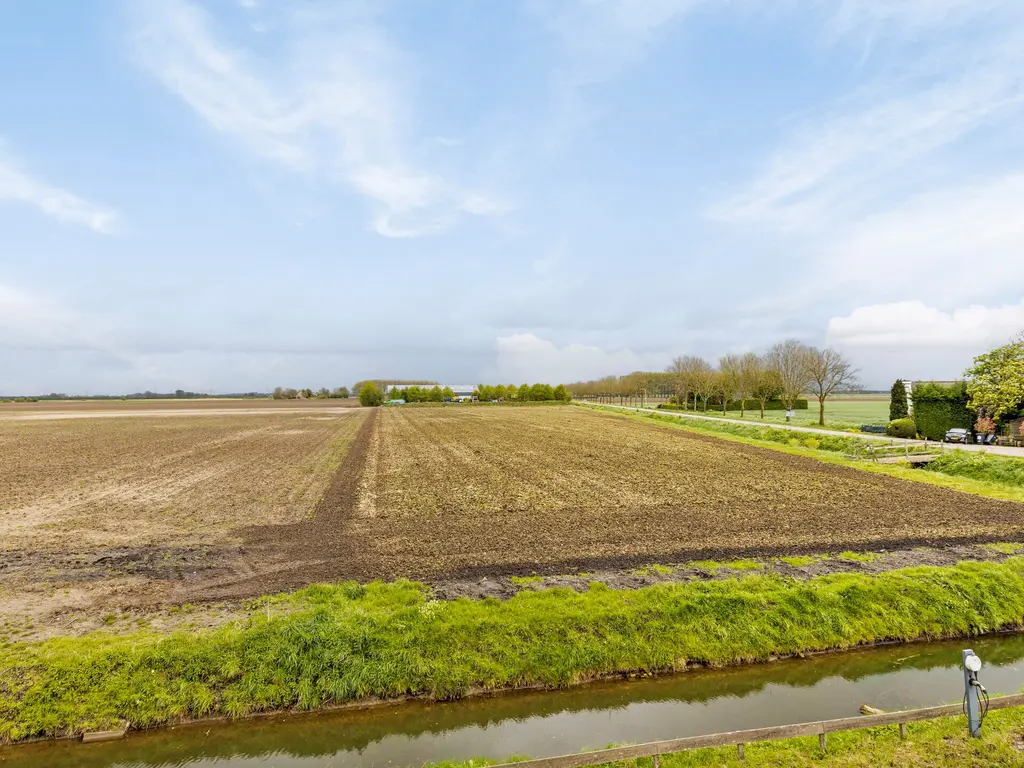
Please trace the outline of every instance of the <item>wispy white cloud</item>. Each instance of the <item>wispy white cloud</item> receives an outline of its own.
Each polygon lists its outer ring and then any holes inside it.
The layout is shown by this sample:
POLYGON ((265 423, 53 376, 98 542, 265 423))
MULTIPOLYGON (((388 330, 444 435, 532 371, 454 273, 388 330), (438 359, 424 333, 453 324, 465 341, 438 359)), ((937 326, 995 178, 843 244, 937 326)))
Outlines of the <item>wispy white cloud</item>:
POLYGON ((180 0, 145 4, 137 42, 138 59, 170 91, 180 98, 213 129, 232 138, 253 154, 294 171, 341 179, 350 189, 376 203, 372 228, 386 237, 412 237, 446 229, 462 214, 485 215, 505 210, 507 206, 480 204, 488 196, 418 162, 409 130, 414 121, 402 83, 409 80, 407 64, 370 15, 356 6, 321 7, 293 13, 275 28, 279 49, 274 54, 228 41, 216 30, 213 18, 198 5, 180 0))
POLYGON ((821 291, 840 291, 848 295, 893 296, 913 292, 943 303, 969 297, 979 298, 1024 284, 1024 187, 1024 172, 993 180, 947 187, 918 195, 848 226, 835 242, 821 248, 821 261, 809 273, 810 282, 821 291))
POLYGON ((975 56, 971 63, 953 73, 929 72, 893 83, 879 84, 839 103, 824 113, 797 121, 782 145, 771 154, 762 172, 713 212, 727 221, 752 221, 785 229, 818 228, 889 200, 893 193, 903 192, 917 180, 915 163, 930 158, 981 128, 1011 131, 1024 108, 1024 49, 1018 43, 1024 40, 1023 34, 975 56))
POLYGON ((0 202, 16 202, 29 205, 60 221, 85 226, 99 233, 111 233, 118 216, 114 210, 79 197, 63 189, 51 185, 35 177, 24 170, 13 160, 0 151, 0 202))
POLYGON ((563 76, 569 85, 576 86, 607 79, 629 64, 643 57, 650 45, 656 41, 659 30, 684 16, 686 12, 699 5, 702 0, 570 0, 566 2, 539 5, 539 9, 548 26, 560 40, 567 58, 563 76))
POLYGON ((980 19, 995 20, 1013 16, 1015 0, 887 0, 881 3, 876 0, 840 0, 830 15, 826 27, 826 34, 830 36, 854 36, 867 39, 889 36, 907 37, 933 33, 937 28, 958 26, 980 19))

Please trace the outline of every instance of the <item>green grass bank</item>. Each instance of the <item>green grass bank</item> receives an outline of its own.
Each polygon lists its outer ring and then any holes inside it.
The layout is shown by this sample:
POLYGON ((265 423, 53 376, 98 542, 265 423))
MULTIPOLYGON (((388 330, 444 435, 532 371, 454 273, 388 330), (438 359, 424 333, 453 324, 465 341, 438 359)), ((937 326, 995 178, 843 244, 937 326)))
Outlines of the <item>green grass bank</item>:
POLYGON ((426 587, 411 582, 323 585, 260 601, 247 619, 217 629, 162 635, 150 631, 118 636, 102 633, 0 647, 0 740, 9 741, 111 727, 125 719, 137 728, 211 715, 244 716, 261 710, 307 709, 368 698, 413 695, 453 698, 478 690, 534 685, 563 686, 600 676, 637 671, 665 672, 702 664, 719 665, 764 661, 780 656, 884 641, 979 634, 1024 623, 1024 558, 1012 557, 1001 563, 965 563, 949 568, 921 567, 873 575, 839 574, 799 582, 775 575, 756 574, 717 582, 666 583, 631 591, 615 591, 597 582, 581 594, 566 588, 524 592, 510 599, 434 601, 426 587))
MULTIPOLYGON (((804 737, 774 742, 761 742, 745 745, 745 760, 739 761, 736 746, 697 750, 660 757, 663 768, 701 768, 731 766, 738 768, 874 768, 881 766, 908 768, 988 768, 992 766, 1024 766, 1024 708, 994 711, 985 719, 981 739, 969 738, 964 717, 948 717, 908 725, 908 738, 902 741, 895 726, 877 727, 828 735, 827 753, 821 753, 816 737, 804 737)), ((481 759, 471 761, 433 763, 426 768, 483 768, 498 762, 481 759)), ((651 757, 603 764, 617 768, 653 768, 651 757)))

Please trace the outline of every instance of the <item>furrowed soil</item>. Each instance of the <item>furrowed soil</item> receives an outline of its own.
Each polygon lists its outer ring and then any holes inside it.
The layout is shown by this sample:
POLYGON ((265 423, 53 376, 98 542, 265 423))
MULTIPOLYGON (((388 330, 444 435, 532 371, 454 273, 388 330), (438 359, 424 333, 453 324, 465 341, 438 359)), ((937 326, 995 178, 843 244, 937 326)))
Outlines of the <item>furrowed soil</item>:
POLYGON ((532 408, 398 408, 383 409, 373 429, 357 499, 345 499, 334 513, 345 562, 336 575, 357 579, 411 577, 429 580, 635 567, 644 563, 879 548, 907 548, 919 545, 1019 538, 1024 531, 1024 505, 964 494, 795 456, 570 407, 532 408))
POLYGON ((309 518, 331 484, 369 412, 364 409, 340 408, 329 411, 213 414, 169 419, 129 413, 118 419, 97 418, 30 420, 0 419, 0 618, 53 615, 100 606, 162 602, 188 581, 253 570, 245 560, 240 529, 280 526, 309 518))
MULTIPOLYGON (((624 589, 656 580, 717 577, 732 572, 678 564, 852 551, 898 551, 903 565, 930 562, 929 557, 993 557, 975 544, 1024 540, 1024 504, 993 500, 575 407, 512 407, 484 405, 292 411, 172 418, 138 417, 0 421, 0 618, 27 638, 94 628, 107 610, 118 612, 113 621, 152 614, 162 606, 204 603, 222 619, 244 609, 238 601, 322 581, 414 578, 436 585, 439 596, 502 596, 520 587, 512 577, 542 575, 546 585, 583 583, 593 577, 624 589), (676 564, 669 574, 641 569, 652 564, 676 564)), ((826 572, 871 566, 837 557, 805 567, 826 572)))

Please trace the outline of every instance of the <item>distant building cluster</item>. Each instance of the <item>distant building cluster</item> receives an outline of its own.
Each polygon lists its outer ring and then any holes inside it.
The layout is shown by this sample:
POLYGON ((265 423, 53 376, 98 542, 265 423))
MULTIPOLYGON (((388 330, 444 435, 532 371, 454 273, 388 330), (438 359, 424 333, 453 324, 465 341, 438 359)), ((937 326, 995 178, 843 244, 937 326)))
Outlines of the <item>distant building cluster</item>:
POLYGON ((427 390, 431 390, 436 386, 442 390, 449 389, 454 393, 453 400, 464 401, 468 401, 472 400, 476 389, 476 385, 451 385, 441 384, 424 383, 420 384, 390 384, 385 387, 385 395, 387 399, 392 399, 391 395, 396 390, 401 391, 409 389, 411 387, 417 387, 427 390))

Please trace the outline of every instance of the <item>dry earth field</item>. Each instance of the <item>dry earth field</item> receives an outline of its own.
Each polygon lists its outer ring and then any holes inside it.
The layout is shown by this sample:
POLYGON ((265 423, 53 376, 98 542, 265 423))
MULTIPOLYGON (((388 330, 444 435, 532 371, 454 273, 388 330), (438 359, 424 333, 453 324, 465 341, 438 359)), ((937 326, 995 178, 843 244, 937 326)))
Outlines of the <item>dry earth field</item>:
POLYGON ((699 559, 835 551, 851 548, 909 548, 920 544, 1019 539, 1024 532, 1024 505, 973 496, 575 407, 450 406, 367 409, 328 405, 231 404, 213 401, 169 413, 146 402, 140 411, 118 404, 117 419, 88 403, 70 415, 48 407, 0 411, 0 617, 30 615, 55 625, 71 613, 236 599, 291 589, 319 580, 412 577, 446 585, 512 575, 575 573, 699 559))
POLYGON ((210 402, 200 415, 180 413, 165 417, 145 402, 142 409, 111 419, 87 403, 70 418, 54 416, 56 410, 45 409, 46 419, 33 418, 39 409, 0 410, 0 613, 28 608, 128 601, 159 601, 188 577, 235 570, 242 528, 293 523, 310 517, 343 461, 369 411, 352 407, 288 409, 270 407, 256 414, 240 408, 228 411, 210 402))
POLYGON ((361 543, 353 552, 358 575, 438 577, 509 572, 552 572, 743 555, 833 551, 862 546, 910 546, 931 542, 1016 537, 1024 528, 1024 505, 978 497, 625 418, 571 407, 519 408, 479 408, 385 409, 377 422, 347 537, 361 543))

